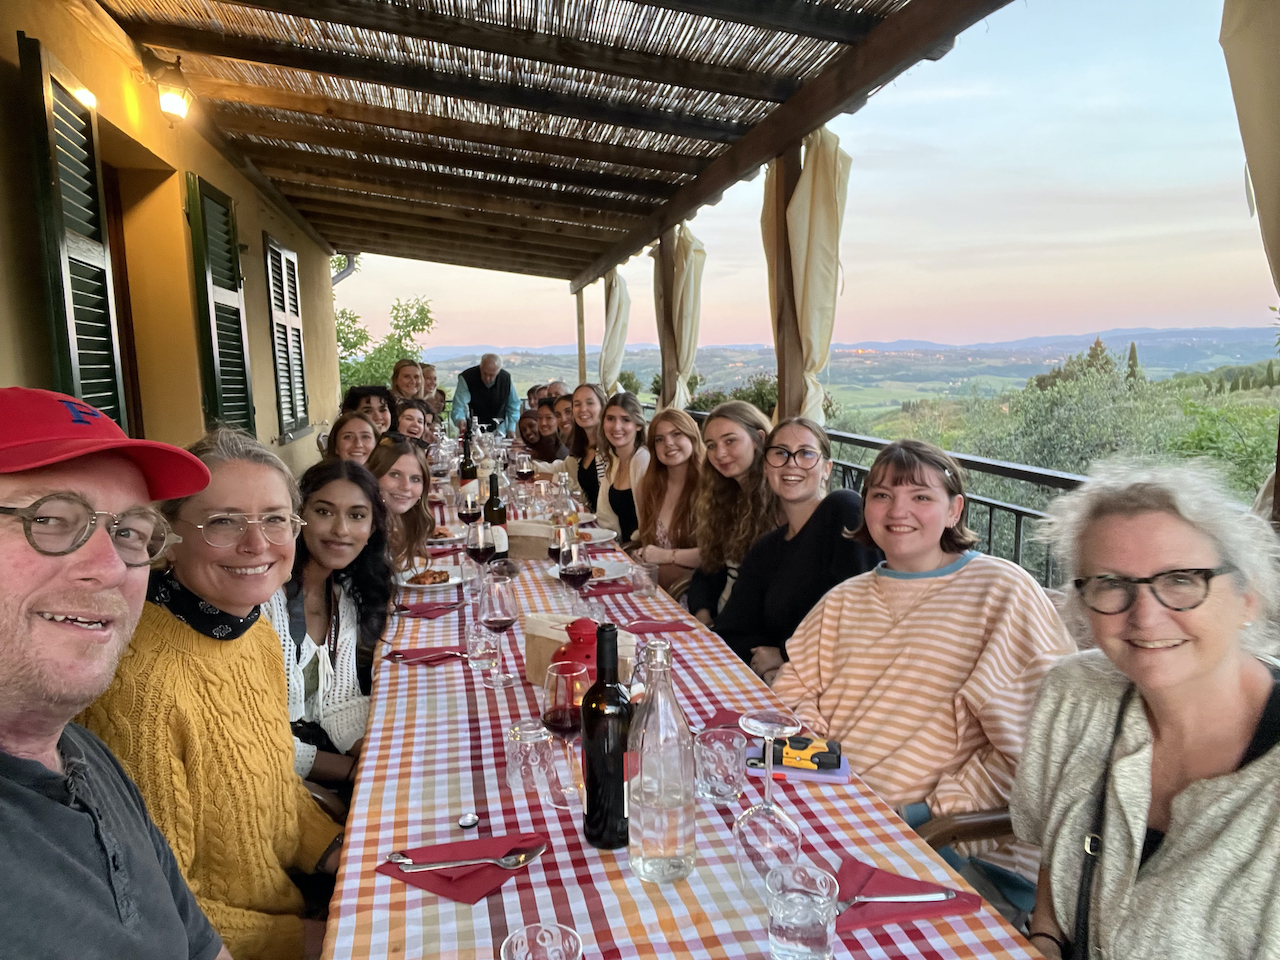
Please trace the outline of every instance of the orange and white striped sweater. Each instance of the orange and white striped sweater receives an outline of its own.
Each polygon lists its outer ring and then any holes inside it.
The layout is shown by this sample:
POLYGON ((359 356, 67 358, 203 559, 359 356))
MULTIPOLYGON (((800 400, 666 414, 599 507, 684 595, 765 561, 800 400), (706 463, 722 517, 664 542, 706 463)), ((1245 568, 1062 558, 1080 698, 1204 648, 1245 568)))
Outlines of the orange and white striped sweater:
MULTIPOLYGON (((1006 807, 1039 684, 1056 659, 1076 649, 1048 597, 1025 571, 1010 562, 971 551, 944 568, 922 574, 905 574, 882 567, 835 586, 806 617, 786 646, 790 659, 775 679, 772 690, 818 735, 840 740, 853 770, 881 797, 894 806, 925 801, 934 815, 1006 807)), ((1035 877, 1035 850, 1009 845, 996 850, 987 844, 982 858, 1035 877)))

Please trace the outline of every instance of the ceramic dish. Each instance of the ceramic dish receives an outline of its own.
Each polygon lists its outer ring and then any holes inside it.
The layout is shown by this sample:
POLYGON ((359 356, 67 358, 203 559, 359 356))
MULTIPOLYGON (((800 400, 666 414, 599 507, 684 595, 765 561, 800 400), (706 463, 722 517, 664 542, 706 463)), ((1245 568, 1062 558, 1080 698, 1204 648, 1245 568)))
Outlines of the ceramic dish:
MULTIPOLYGON (((604 576, 593 576, 590 582, 597 583, 620 579, 629 575, 631 568, 631 564, 625 562, 597 560, 592 560, 592 567, 604 570, 604 576)), ((552 565, 547 570, 548 576, 558 580, 560 575, 558 565, 552 565)))

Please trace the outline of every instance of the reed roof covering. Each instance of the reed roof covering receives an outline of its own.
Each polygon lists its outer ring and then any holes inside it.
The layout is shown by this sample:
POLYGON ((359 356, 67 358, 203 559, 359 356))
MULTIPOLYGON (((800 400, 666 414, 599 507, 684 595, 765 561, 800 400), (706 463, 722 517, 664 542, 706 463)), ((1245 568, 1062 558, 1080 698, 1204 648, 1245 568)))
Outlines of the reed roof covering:
POLYGON ((922 58, 941 56, 958 33, 1009 0, 249 0, 100 0, 133 39, 169 59, 178 53, 206 121, 270 182, 316 233, 339 251, 376 253, 570 279, 576 289, 592 281, 839 112, 856 110, 870 93, 922 58))

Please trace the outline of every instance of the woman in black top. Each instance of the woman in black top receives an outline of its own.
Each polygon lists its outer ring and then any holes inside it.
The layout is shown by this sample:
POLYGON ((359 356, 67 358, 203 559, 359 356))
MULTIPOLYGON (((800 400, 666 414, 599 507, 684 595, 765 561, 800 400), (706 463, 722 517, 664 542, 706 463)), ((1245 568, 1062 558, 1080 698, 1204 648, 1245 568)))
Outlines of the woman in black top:
POLYGON ((805 418, 790 418, 774 427, 765 442, 765 478, 778 499, 787 524, 760 537, 741 563, 736 586, 716 621, 716 632, 769 684, 786 658, 785 643, 815 604, 833 587, 846 579, 872 569, 883 558, 879 551, 843 536, 846 530, 856 530, 862 522, 862 501, 857 491, 842 489, 825 494, 832 467, 829 438, 818 425, 805 418))
POLYGON ((602 389, 596 384, 581 384, 573 392, 572 399, 574 428, 570 450, 571 455, 564 465, 579 488, 586 505, 591 512, 596 512, 603 469, 596 450, 597 434, 607 399, 602 389))

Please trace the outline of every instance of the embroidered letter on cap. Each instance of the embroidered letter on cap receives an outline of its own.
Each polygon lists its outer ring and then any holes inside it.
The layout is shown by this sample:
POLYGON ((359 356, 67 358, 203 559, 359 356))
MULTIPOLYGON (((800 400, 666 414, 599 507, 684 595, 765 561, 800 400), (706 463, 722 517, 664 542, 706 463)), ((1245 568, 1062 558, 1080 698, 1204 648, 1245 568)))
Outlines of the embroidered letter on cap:
POLYGON ((61 399, 59 400, 72 415, 72 424, 89 425, 89 420, 84 417, 98 418, 102 416, 99 410, 75 400, 61 399))

